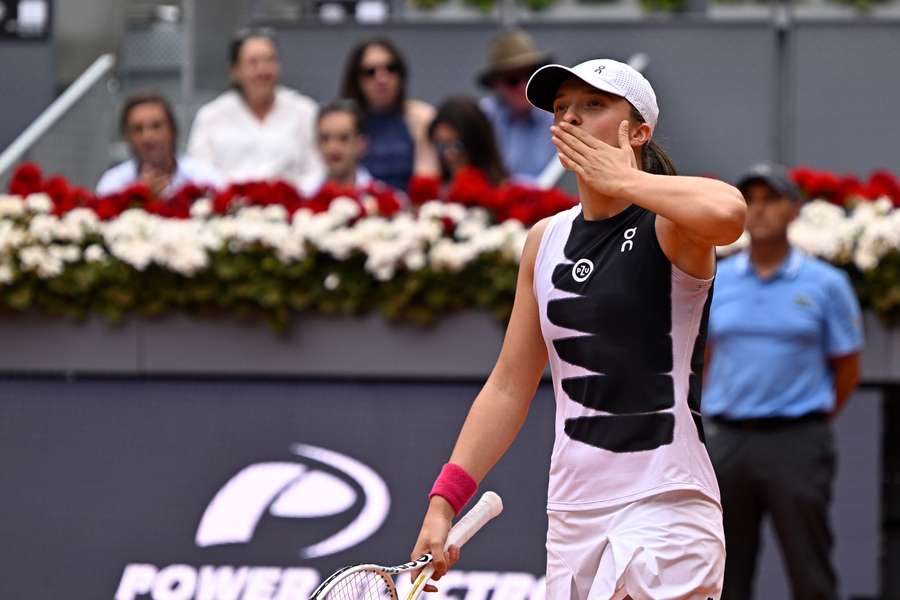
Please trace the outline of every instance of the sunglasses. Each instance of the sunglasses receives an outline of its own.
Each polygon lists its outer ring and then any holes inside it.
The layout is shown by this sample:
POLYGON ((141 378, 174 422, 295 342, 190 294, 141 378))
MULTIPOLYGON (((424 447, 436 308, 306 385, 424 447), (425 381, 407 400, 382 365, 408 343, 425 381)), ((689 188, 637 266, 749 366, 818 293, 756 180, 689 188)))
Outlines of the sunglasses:
POLYGON ((464 145, 461 140, 455 140, 451 142, 435 142, 434 145, 438 153, 442 154, 451 151, 455 151, 461 153, 465 150, 464 145))
POLYGON ((391 74, 399 74, 401 69, 399 62, 392 62, 384 65, 378 65, 360 68, 359 73, 363 78, 371 78, 375 76, 378 71, 384 71, 391 74))
POLYGON ((494 81, 499 84, 508 87, 516 87, 520 85, 524 82, 528 80, 529 76, 519 75, 510 75, 504 76, 497 77, 494 81))

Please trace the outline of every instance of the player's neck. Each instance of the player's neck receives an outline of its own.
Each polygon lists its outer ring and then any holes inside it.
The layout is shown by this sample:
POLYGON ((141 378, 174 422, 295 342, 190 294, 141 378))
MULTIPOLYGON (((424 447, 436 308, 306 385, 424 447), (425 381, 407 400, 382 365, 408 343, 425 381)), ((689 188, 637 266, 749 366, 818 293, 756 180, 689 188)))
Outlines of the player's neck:
POLYGON ((598 220, 608 218, 620 213, 630 205, 630 202, 617 198, 600 194, 597 193, 579 180, 578 183, 579 197, 581 202, 583 214, 586 220, 598 220))

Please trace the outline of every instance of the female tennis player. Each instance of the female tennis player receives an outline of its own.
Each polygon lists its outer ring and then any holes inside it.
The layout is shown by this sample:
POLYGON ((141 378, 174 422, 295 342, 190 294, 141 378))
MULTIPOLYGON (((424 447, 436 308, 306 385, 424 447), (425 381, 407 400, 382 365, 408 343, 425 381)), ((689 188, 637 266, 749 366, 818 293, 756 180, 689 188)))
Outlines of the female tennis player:
POLYGON ((443 549, 451 521, 512 442, 523 422, 544 368, 549 358, 557 407, 548 494, 547 598, 551 600, 662 599, 706 600, 720 597, 725 553, 718 488, 705 446, 699 412, 703 349, 715 267, 714 246, 731 243, 742 233, 746 209, 739 190, 716 179, 676 176, 671 161, 652 139, 659 115, 655 92, 642 74, 617 61, 598 58, 571 67, 545 65, 531 77, 526 91, 531 104, 555 114, 551 135, 563 165, 576 174, 581 204, 538 223, 530 231, 522 256, 513 311, 498 362, 472 406, 450 458, 435 483, 413 556, 434 553, 437 579, 460 557, 458 548, 443 549))

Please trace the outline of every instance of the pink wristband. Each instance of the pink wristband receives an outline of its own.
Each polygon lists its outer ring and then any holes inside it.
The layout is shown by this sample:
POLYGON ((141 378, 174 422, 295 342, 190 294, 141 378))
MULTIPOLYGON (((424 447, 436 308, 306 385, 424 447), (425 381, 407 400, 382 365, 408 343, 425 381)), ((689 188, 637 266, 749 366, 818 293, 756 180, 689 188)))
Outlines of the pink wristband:
POLYGON ((441 496, 449 502, 457 515, 473 496, 478 486, 476 481, 461 467, 453 463, 445 463, 429 494, 429 499, 436 495, 441 496))

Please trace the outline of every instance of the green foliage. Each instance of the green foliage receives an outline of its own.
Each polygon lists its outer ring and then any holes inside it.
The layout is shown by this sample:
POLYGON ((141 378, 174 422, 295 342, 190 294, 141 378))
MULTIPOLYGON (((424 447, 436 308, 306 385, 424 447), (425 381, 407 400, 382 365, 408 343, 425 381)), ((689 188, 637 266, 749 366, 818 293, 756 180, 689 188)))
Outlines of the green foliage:
POLYGON ((223 250, 212 254, 209 268, 188 278, 153 265, 140 272, 113 257, 98 263, 81 262, 69 264, 60 276, 42 280, 32 273, 19 273, 14 283, 0 287, 0 309, 15 311, 38 310, 49 315, 81 319, 91 314, 98 314, 115 323, 133 311, 149 317, 177 310, 198 314, 227 314, 245 318, 262 318, 276 331, 281 332, 301 313, 340 316, 358 315, 378 311, 390 320, 429 324, 448 312, 467 309, 485 309, 502 319, 508 318, 514 296, 518 264, 498 254, 483 255, 457 273, 439 272, 427 267, 417 271, 401 270, 390 281, 380 282, 364 270, 365 257, 358 253, 341 262, 324 253, 314 253, 297 262, 282 263, 269 251, 257 249, 233 254, 223 250), (325 282, 331 278, 331 290, 325 282))

